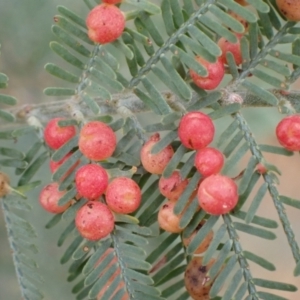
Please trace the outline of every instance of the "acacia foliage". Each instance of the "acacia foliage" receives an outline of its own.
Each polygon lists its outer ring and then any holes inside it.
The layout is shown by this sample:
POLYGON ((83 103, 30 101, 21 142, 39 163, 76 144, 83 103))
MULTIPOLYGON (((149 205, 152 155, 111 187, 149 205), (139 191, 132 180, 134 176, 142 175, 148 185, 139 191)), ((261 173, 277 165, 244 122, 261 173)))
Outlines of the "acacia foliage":
MULTIPOLYGON (((100 120, 109 124, 120 137, 113 157, 103 164, 111 176, 132 176, 143 190, 142 205, 133 216, 115 215, 116 227, 110 237, 104 241, 92 242, 82 239, 74 225, 74 216, 85 200, 78 201, 63 214, 54 216, 45 226, 50 229, 60 222, 68 222, 58 240, 58 245, 69 244, 61 259, 62 264, 72 261, 68 281, 76 281, 72 291, 77 299, 95 299, 113 273, 120 267, 121 271, 103 297, 108 300, 121 281, 125 284, 113 299, 120 299, 127 292, 131 299, 189 299, 183 285, 183 275, 186 265, 194 251, 212 228, 216 234, 204 256, 204 262, 217 258, 209 275, 216 279, 210 291, 211 299, 283 299, 275 291, 296 291, 296 287, 287 283, 276 282, 269 278, 257 278, 249 269, 249 260, 270 271, 275 271, 275 265, 260 254, 247 251, 238 238, 238 232, 244 232, 260 239, 273 240, 277 237, 272 230, 278 226, 277 221, 256 214, 267 193, 271 196, 295 260, 294 276, 300 275, 300 257, 298 244, 283 205, 287 205, 300 209, 299 201, 280 194, 277 188, 279 170, 263 158, 266 152, 288 156, 294 154, 278 146, 258 144, 241 111, 243 105, 259 104, 279 108, 283 112, 299 112, 297 102, 282 93, 300 76, 299 29, 296 23, 284 20, 277 11, 275 1, 248 0, 253 9, 241 6, 232 0, 163 0, 159 2, 126 0, 121 5, 127 12, 128 24, 121 38, 109 45, 95 45, 88 38, 84 17, 97 4, 91 0, 84 0, 88 9, 79 16, 66 7, 60 6, 52 30, 56 38, 50 45, 51 49, 70 66, 69 70, 57 64, 49 63, 44 67, 49 73, 63 80, 62 86, 45 88, 45 95, 67 99, 71 113, 61 125, 73 124, 80 128, 85 120, 100 120), (216 143, 227 159, 222 173, 231 174, 237 170, 242 171, 239 181, 239 204, 232 213, 221 216, 210 216, 198 210, 196 198, 184 209, 200 178, 193 166, 194 153, 178 143, 177 127, 180 117, 187 111, 205 109, 213 120, 231 117, 231 121, 216 143), (176 214, 183 213, 180 225, 184 229, 182 236, 187 238, 203 219, 207 221, 187 248, 183 246, 180 236, 159 230, 156 222, 158 208, 164 200, 157 188, 158 177, 147 173, 140 167, 139 152, 141 146, 152 132, 161 132, 163 137, 154 152, 171 143, 176 152, 163 174, 166 178, 177 168, 182 176, 191 180, 174 208, 176 214), (216 41, 222 36, 232 42, 238 41, 233 31, 243 34, 245 30, 244 25, 230 15, 231 10, 249 22, 249 31, 241 39, 243 65, 237 66, 232 56, 228 54, 227 83, 222 88, 209 92, 200 89, 191 82, 188 70, 192 68, 201 75, 206 75, 206 69, 194 60, 194 55, 200 55, 212 63, 221 53, 216 41), (138 117, 138 112, 146 111, 157 121, 144 124, 138 117), (115 250, 96 267, 95 263, 110 246, 115 250), (263 163, 269 171, 263 176, 256 171, 257 163, 263 163), (231 101, 242 91, 243 101, 231 101), (290 51, 283 52, 280 47, 288 44, 290 51), (246 157, 248 162, 244 168, 239 162, 246 157), (116 262, 110 270, 105 267, 112 261, 116 262)), ((74 172, 64 179, 64 173, 79 159, 85 161, 77 147, 77 136, 53 153, 45 144, 42 135, 43 119, 33 112, 27 116, 28 126, 0 132, 0 138, 10 140, 35 132, 36 142, 23 153, 12 148, 0 148, 0 165, 13 168, 19 180, 14 186, 20 190, 29 189, 38 185, 34 177, 50 155, 57 162, 72 150, 72 154, 52 176, 52 181, 60 181, 60 189, 67 189, 70 197, 75 197, 74 172)), ((13 193, 2 201, 12 248, 17 241, 23 241, 17 249, 27 248, 32 229, 29 222, 21 219, 11 211, 9 204, 21 209, 27 205, 13 193)), ((28 265, 26 253, 14 250, 15 264, 24 299, 41 299, 42 295, 38 288, 39 282, 32 262, 30 271, 18 271, 28 265)), ((8 122, 15 122, 15 115, 8 109, 0 109, 0 116, 8 122)), ((14 98, 0 94, 0 104, 13 105, 17 102, 14 98)), ((6 87, 7 76, 0 73, 0 87, 6 87)), ((63 197, 60 204, 69 199, 63 197)))

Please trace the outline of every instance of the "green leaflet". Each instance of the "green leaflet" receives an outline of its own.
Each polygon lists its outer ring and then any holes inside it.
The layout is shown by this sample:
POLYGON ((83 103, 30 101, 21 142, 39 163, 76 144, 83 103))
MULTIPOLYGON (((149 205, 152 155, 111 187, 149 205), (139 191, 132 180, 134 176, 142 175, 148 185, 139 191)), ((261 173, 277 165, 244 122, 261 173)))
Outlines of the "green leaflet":
POLYGON ((171 36, 175 30, 175 26, 173 20, 171 9, 171 5, 169 0, 163 0, 161 6, 162 16, 167 33, 167 34, 171 36))
POLYGON ((78 26, 73 23, 69 22, 69 20, 68 19, 61 16, 55 16, 56 24, 66 31, 84 42, 88 44, 93 45, 93 43, 89 38, 86 32, 84 31, 78 26))
POLYGON ((146 260, 153 265, 155 261, 156 262, 159 257, 163 252, 169 246, 175 241, 178 236, 175 234, 169 234, 165 233, 164 236, 162 236, 164 239, 163 240, 157 248, 151 253, 149 255, 146 260), (166 235, 168 236, 165 237, 165 234, 166 235))
MULTIPOLYGON (((176 296, 180 290, 185 290, 185 288, 183 288, 184 283, 182 279, 181 279, 170 286, 164 289, 164 291, 162 293, 162 297, 164 297, 166 299, 170 299, 170 297, 176 293, 176 296)), ((185 265, 183 269, 182 267, 179 274, 183 274, 181 273, 184 272, 185 265)), ((188 299, 188 297, 185 298, 188 299)))
POLYGON ((185 257, 183 253, 180 253, 175 256, 153 276, 153 279, 155 283, 155 287, 156 286, 161 283, 162 280, 166 278, 173 269, 183 263, 185 259, 185 257))
POLYGON ((255 254, 248 251, 244 251, 244 254, 247 259, 250 260, 264 268, 270 271, 274 271, 276 269, 274 265, 270 262, 263 258, 255 254))
MULTIPOLYGON (((230 274, 235 266, 237 262, 237 258, 236 255, 232 255, 234 256, 231 256, 225 266, 217 277, 210 291, 210 295, 212 298, 217 296, 220 290, 224 284, 227 278, 228 278, 228 274, 230 274)), ((210 271, 210 275, 213 270, 214 266, 219 262, 219 258, 218 260, 214 265, 210 271)))
POLYGON ((0 118, 2 118, 6 121, 10 122, 14 122, 15 120, 15 116, 12 114, 6 111, 0 109, 0 118))
POLYGON ((287 156, 292 156, 294 153, 285 149, 281 147, 270 145, 260 144, 259 146, 261 151, 266 152, 282 155, 287 156))
POLYGON ((63 69, 56 65, 48 63, 48 64, 45 65, 46 72, 47 71, 54 76, 55 76, 62 79, 72 83, 79 83, 80 78, 77 76, 63 69))
POLYGON ((289 299, 279 296, 277 296, 277 295, 266 292, 259 292, 257 293, 260 298, 260 299, 269 300, 287 300, 289 299))
POLYGON ((88 57, 90 57, 91 53, 88 49, 71 36, 65 31, 58 26, 54 25, 52 28, 53 33, 62 41, 71 48, 83 56, 88 57))
MULTIPOLYGON (((240 268, 234 275, 231 280, 227 287, 227 288, 223 296, 222 300, 230 300, 232 297, 240 282, 242 278, 242 271, 240 268)), ((238 299, 240 298, 235 298, 238 299)))
POLYGON ((29 183, 29 182, 39 169, 41 168, 48 156, 48 152, 44 152, 38 156, 29 166, 24 172, 19 180, 18 185, 19 186, 25 185, 25 184, 29 183))
POLYGON ((171 80, 174 84, 179 90, 184 99, 189 100, 190 100, 192 96, 191 91, 189 87, 174 68, 170 61, 169 60, 165 55, 161 55, 160 58, 160 60, 166 71, 171 80))
POLYGON ((218 23, 213 19, 209 17, 205 14, 200 17, 199 20, 202 24, 206 26, 214 32, 223 37, 227 40, 233 43, 236 43, 237 39, 235 35, 228 29, 222 25, 218 23))
POLYGON ((267 183, 264 183, 259 189, 254 198, 250 206, 245 218, 245 222, 249 224, 250 223, 252 222, 254 218, 258 208, 264 197, 267 191, 268 185, 267 183))
POLYGON ((85 64, 62 45, 57 42, 53 41, 50 44, 50 48, 58 55, 63 59, 72 65, 76 67, 81 70, 85 69, 85 64))
POLYGON ((192 25, 193 26, 189 26, 188 31, 194 39, 195 40, 197 40, 204 46, 208 53, 210 53, 214 56, 220 56, 221 52, 220 48, 218 46, 211 38, 198 28, 197 27, 192 25))
POLYGON ((247 80, 246 80, 241 84, 246 88, 252 93, 257 96, 263 101, 265 101, 272 106, 276 106, 278 104, 278 100, 274 95, 258 86, 259 85, 254 85, 254 84, 247 80))
POLYGON ((187 248, 187 253, 190 254, 194 253, 197 248, 207 235, 210 230, 211 230, 218 220, 219 218, 219 216, 210 216, 208 220, 206 222, 197 233, 194 238, 190 243, 187 248))
POLYGON ((12 148, 0 147, 0 155, 7 156, 15 159, 22 160, 26 157, 25 156, 24 153, 23 153, 18 150, 12 148))
POLYGON ((8 80, 7 74, 6 76, 4 73, 0 73, 0 83, 6 83, 8 80))
POLYGON ((78 146, 78 136, 74 136, 76 137, 71 138, 68 142, 63 145, 57 150, 54 153, 51 158, 53 161, 58 162, 64 158, 72 149, 78 146))
POLYGON ((160 14, 161 12, 160 8, 156 5, 150 2, 151 1, 143 0, 138 1, 134 0, 126 0, 126 2, 133 5, 142 10, 144 10, 150 14, 156 15, 154 14, 160 14))
POLYGON ((236 229, 242 231, 246 233, 260 237, 264 239, 273 240, 277 237, 276 236, 274 233, 267 230, 255 227, 254 226, 236 222, 234 222, 234 225, 236 229))
MULTIPOLYGON (((278 223, 275 221, 268 218, 261 217, 259 216, 255 216, 252 221, 253 224, 255 224, 268 228, 276 228, 278 227, 278 223)), ((235 212, 231 215, 233 216, 244 220, 247 214, 246 212, 240 210, 240 211, 235 212)))
POLYGON ((52 177, 53 177, 53 181, 59 181, 63 176, 71 167, 75 165, 82 156, 82 154, 78 149, 76 152, 72 153, 72 155, 65 161, 63 163, 55 172, 52 177))
POLYGON ((76 91, 74 89, 64 88, 53 87, 49 87, 44 90, 45 95, 50 96, 72 96, 76 94, 76 91))
POLYGON ((198 172, 195 172, 195 173, 191 179, 190 180, 187 186, 184 191, 179 198, 174 208, 174 212, 175 214, 179 214, 183 212, 184 209, 188 202, 189 197, 191 196, 198 184, 201 176, 198 172))
MULTIPOLYGON (((211 278, 215 278, 220 271, 227 257, 232 249, 232 240, 228 240, 224 245, 220 251, 218 256, 216 260, 211 268, 208 273, 209 274, 211 278)), ((232 269, 237 261, 237 258, 234 256, 232 256, 227 263, 225 267, 225 271, 226 270, 226 266, 229 270, 232 269), (228 264, 228 268, 227 266, 228 264)), ((218 286, 222 280, 223 278, 226 279, 226 278, 223 277, 224 275, 219 279, 219 283, 217 280, 217 285, 215 289, 215 291, 213 290, 212 292, 216 292, 217 289, 218 291, 218 286)))
POLYGON ((300 275, 300 263, 298 262, 294 270, 294 276, 296 277, 300 275))
POLYGON ((235 60, 233 54, 231 52, 227 52, 226 54, 226 58, 229 68, 231 74, 234 80, 238 78, 239 76, 239 74, 237 66, 235 62, 235 60))
POLYGON ((83 237, 79 236, 77 236, 73 242, 68 247, 63 255, 60 260, 60 263, 63 264, 67 263, 72 257, 72 255, 79 246, 83 240, 83 237))
POLYGON ((252 0, 251 0, 247 1, 247 2, 252 5, 259 11, 263 13, 268 13, 269 11, 269 6, 261 0, 256 0, 258 1, 252 0))
POLYGON ((263 33, 268 39, 270 39, 272 38, 274 34, 271 21, 269 17, 269 14, 267 13, 258 12, 259 17, 260 21, 259 23, 261 24, 263 33))
POLYGON ((60 13, 66 17, 71 20, 78 25, 86 29, 86 24, 85 20, 67 8, 63 6, 58 6, 57 9, 60 13))
POLYGON ((152 19, 150 14, 141 12, 140 15, 140 19, 141 23, 143 23, 145 29, 147 30, 151 37, 158 46, 162 46, 164 44, 164 40, 161 35, 153 20, 152 19))
MULTIPOLYGON (((192 56, 187 53, 178 47, 174 46, 169 47, 177 58, 178 57, 189 69, 193 69, 195 72, 201 76, 205 76, 207 75, 207 71, 205 67, 204 67, 195 59, 194 55, 192 56)), ((194 40, 185 35, 183 35, 180 39, 182 43, 189 47, 192 51, 206 59, 212 59, 211 55, 209 54, 205 48, 194 40)))
POLYGON ((60 222, 62 216, 61 214, 57 214, 49 220, 45 226, 46 229, 49 229, 53 227, 60 222))
POLYGON ((0 103, 3 104, 12 106, 17 104, 17 99, 13 97, 8 95, 0 94, 0 103))
POLYGON ((89 293, 89 297, 93 299, 93 297, 94 299, 97 295, 105 285, 109 278, 115 273, 117 269, 117 265, 115 264, 113 264, 96 282, 90 290, 89 293))
POLYGON ((272 281, 258 278, 254 278, 253 280, 256 285, 259 286, 271 289, 281 290, 286 291, 290 291, 290 292, 298 290, 296 286, 293 285, 280 282, 272 281))
POLYGON ((257 17, 253 12, 249 10, 244 7, 242 7, 235 2, 230 0, 223 0, 222 3, 231 10, 239 15, 246 20, 251 23, 253 23, 257 21, 257 17))
POLYGON ((215 16, 221 20, 222 20, 223 24, 230 28, 233 31, 238 33, 242 33, 244 32, 244 28, 242 24, 234 18, 229 15, 218 7, 217 6, 213 6, 210 8, 210 12, 212 12, 215 16))

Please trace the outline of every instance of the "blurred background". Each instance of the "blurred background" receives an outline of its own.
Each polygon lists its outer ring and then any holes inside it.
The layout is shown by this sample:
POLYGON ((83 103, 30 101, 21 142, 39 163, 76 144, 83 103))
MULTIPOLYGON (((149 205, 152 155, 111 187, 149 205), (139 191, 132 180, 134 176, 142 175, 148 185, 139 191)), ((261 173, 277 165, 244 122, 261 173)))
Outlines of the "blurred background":
MULTIPOLYGON (((13 0, 0 0, 0 42, 1 46, 0 67, 0 72, 7 74, 10 79, 9 86, 4 92, 16 97, 20 104, 50 101, 42 92, 45 87, 55 86, 58 81, 60 86, 64 84, 44 71, 44 65, 48 62, 61 62, 50 50, 49 42, 54 39, 51 29, 57 5, 65 5, 85 18, 88 10, 83 1, 65 0, 25 0, 21 1, 13 0)), ((58 237, 67 224, 62 222, 51 230, 45 230, 45 223, 52 217, 40 208, 37 200, 40 187, 29 193, 27 201, 33 206, 32 212, 22 214, 32 223, 38 234, 37 244, 39 248, 39 254, 34 257, 39 265, 39 271, 45 281, 41 287, 46 300, 72 300, 76 298, 70 293, 73 285, 66 281, 68 264, 62 265, 58 262, 64 251, 64 247, 59 248, 56 246, 58 237)), ((299 278, 292 277, 295 264, 282 229, 274 230, 278 238, 274 241, 266 241, 246 235, 240 234, 243 248, 261 255, 275 264, 278 269, 274 272, 268 272, 251 263, 251 268, 254 277, 261 277, 290 283, 300 287, 299 278)), ((2 212, 0 210, 0 300, 20 300, 21 297, 15 274, 7 238, 2 212)), ((274 129, 282 116, 274 109, 244 109, 243 113, 249 122, 254 134, 259 142, 277 145, 274 133, 274 129)), ((281 194, 300 199, 299 186, 299 154, 295 153, 292 158, 272 155, 266 155, 267 160, 276 165, 282 172, 279 188, 281 194)), ((279 221, 271 199, 266 197, 259 210, 259 215, 274 219, 279 221)), ((296 234, 296 239, 300 244, 300 214, 298 210, 287 207, 286 210, 296 234)), ((33 142, 35 136, 29 137, 19 138, 15 145, 25 152, 33 142)), ((46 163, 33 180, 42 180, 43 185, 47 184, 50 176, 46 163)), ((278 294, 292 300, 300 300, 300 291, 292 294, 283 292, 278 294)), ((217 120, 218 135, 231 119, 217 120)), ((2 169, 10 175, 14 184, 15 179, 11 169, 2 169)), ((242 164, 246 164, 246 157, 242 164)))

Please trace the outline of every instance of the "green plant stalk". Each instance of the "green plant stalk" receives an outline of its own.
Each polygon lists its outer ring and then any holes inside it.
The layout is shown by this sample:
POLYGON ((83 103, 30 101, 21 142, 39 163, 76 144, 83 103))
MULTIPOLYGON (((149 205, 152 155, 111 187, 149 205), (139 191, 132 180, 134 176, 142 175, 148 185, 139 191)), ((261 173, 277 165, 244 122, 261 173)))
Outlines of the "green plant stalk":
POLYGON ((279 42, 281 38, 287 34, 287 30, 296 23, 292 22, 287 22, 276 34, 263 48, 256 56, 251 62, 246 70, 241 73, 238 78, 233 84, 235 87, 242 83, 243 80, 250 75, 252 70, 259 64, 261 60, 267 56, 270 50, 274 48, 279 42))
MULTIPOLYGON (((297 264, 300 260, 300 251, 299 246, 295 239, 295 235, 292 229, 291 225, 289 221, 283 205, 280 201, 279 197, 279 193, 270 175, 266 173, 263 177, 265 181, 268 185, 268 189, 271 196, 280 219, 282 225, 288 240, 294 258, 297 264)), ((240 129, 243 131, 245 140, 249 143, 250 150, 253 156, 255 156, 257 160, 261 162, 264 158, 260 150, 258 145, 253 137, 253 135, 246 121, 243 116, 239 113, 235 114, 235 118, 238 122, 240 129)))
POLYGON ((245 280, 248 284, 248 288, 249 296, 254 300, 258 300, 259 298, 258 299, 256 288, 254 283, 253 282, 253 278, 249 268, 249 265, 246 259, 243 254, 243 250, 241 244, 240 244, 238 235, 235 229, 230 216, 229 214, 224 214, 226 215, 222 215, 224 222, 225 223, 227 227, 227 231, 230 238, 233 242, 233 247, 234 251, 237 255, 239 264, 243 271, 243 276, 245 280))

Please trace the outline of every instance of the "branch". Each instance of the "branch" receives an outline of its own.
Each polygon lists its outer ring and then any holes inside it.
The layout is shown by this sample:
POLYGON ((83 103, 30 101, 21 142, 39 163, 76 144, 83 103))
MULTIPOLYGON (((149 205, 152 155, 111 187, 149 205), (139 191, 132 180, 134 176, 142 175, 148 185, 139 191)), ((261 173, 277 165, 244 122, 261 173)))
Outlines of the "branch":
MULTIPOLYGON (((28 124, 28 120, 31 116, 37 118, 41 123, 45 124, 51 119, 57 117, 64 117, 69 118, 74 116, 72 103, 79 107, 84 116, 91 118, 95 116, 90 110, 85 103, 75 97, 61 100, 36 104, 28 104, 10 109, 5 111, 13 114, 16 118, 16 123, 10 124, 0 122, 1 128, 21 127, 20 125, 28 124)), ((114 115, 119 114, 119 108, 124 107, 131 111, 131 113, 136 114, 144 112, 150 112, 150 110, 134 93, 126 92, 128 93, 114 94, 112 101, 108 101, 97 98, 95 100, 99 106, 101 111, 101 115, 114 115)), ((286 91, 272 89, 270 91, 279 99, 279 108, 282 112, 289 111, 300 111, 300 90, 286 91)), ((190 102, 181 102, 178 96, 170 92, 162 92, 162 94, 168 103, 174 111, 184 112, 191 105, 199 101, 206 100, 203 98, 199 98, 199 95, 195 91, 190 102)), ((272 107, 262 99, 250 93, 245 90, 241 90, 236 93, 243 99, 243 107, 272 107)), ((223 106, 228 103, 228 99, 223 99, 223 106)))
POLYGON ((245 257, 244 256, 242 247, 239 241, 239 238, 237 233, 234 227, 234 225, 229 214, 225 214, 227 215, 222 215, 225 225, 226 223, 228 234, 233 243, 233 248, 235 253, 238 257, 238 261, 240 266, 243 271, 243 276, 245 280, 248 284, 248 289, 249 295, 251 295, 253 300, 257 300, 259 299, 256 293, 256 288, 254 283, 253 282, 253 278, 247 261, 245 257))

